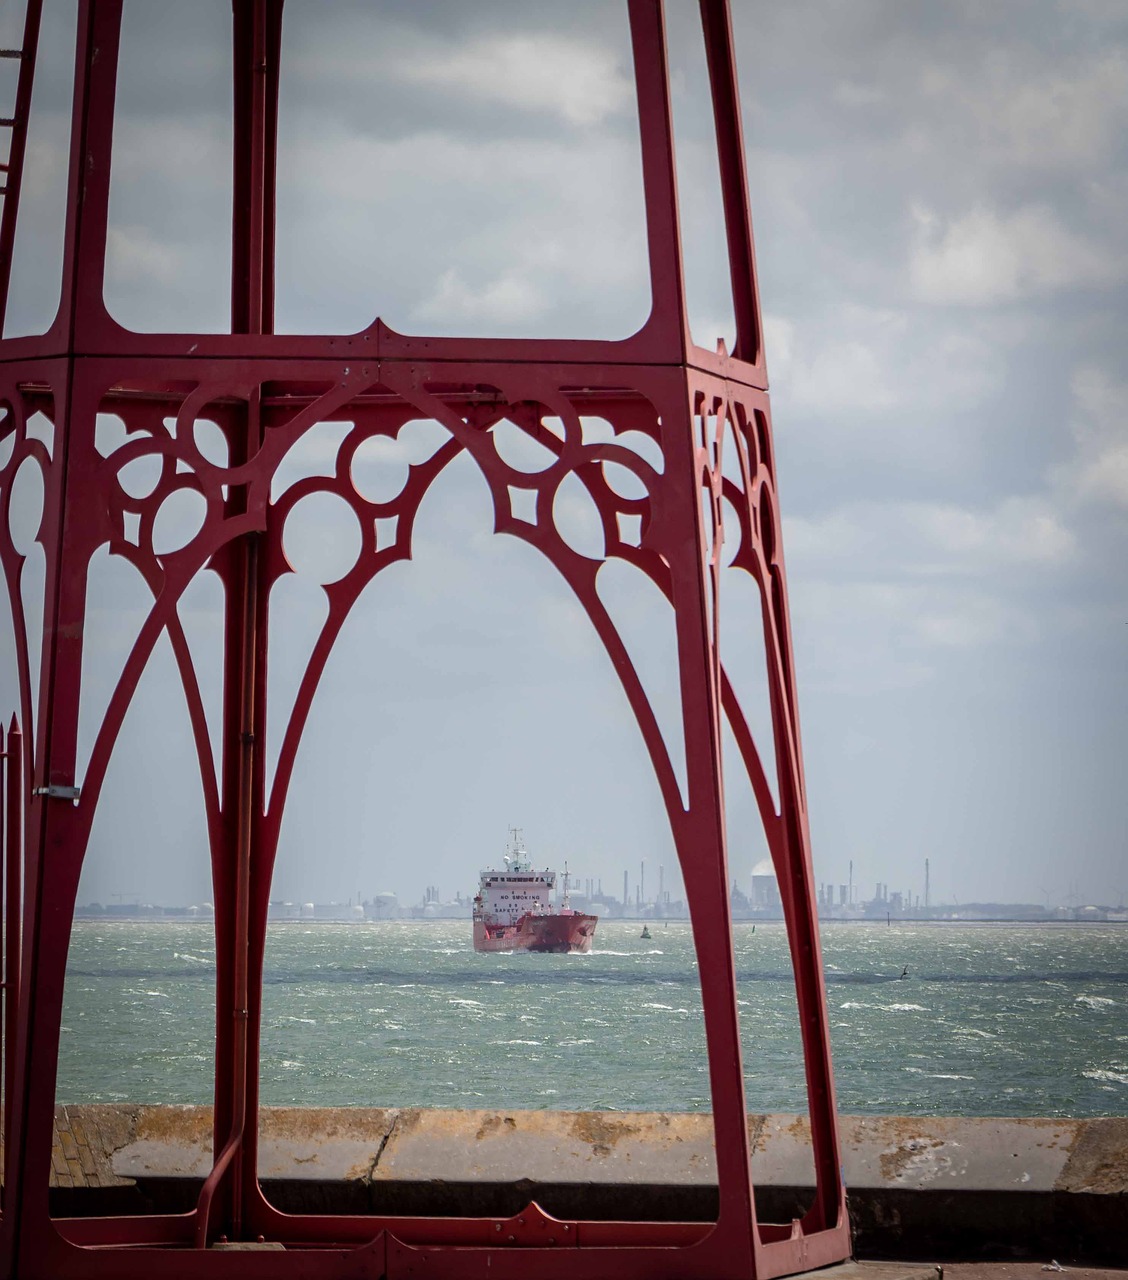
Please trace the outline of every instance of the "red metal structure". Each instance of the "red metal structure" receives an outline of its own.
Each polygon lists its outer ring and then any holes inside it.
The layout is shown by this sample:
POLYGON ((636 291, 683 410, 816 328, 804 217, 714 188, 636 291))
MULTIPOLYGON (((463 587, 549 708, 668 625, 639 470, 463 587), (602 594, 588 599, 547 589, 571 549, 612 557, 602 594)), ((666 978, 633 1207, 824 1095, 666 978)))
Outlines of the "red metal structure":
MULTIPOLYGON (((32 1278, 262 1276, 651 1277, 763 1280, 837 1262, 849 1253, 811 867, 765 369, 730 18, 725 0, 701 0, 738 333, 732 353, 694 346, 687 324, 662 0, 628 0, 640 121, 652 311, 643 328, 624 341, 417 339, 377 321, 352 336, 283 336, 273 333, 275 156, 283 0, 233 0, 235 138, 231 333, 135 334, 116 323, 102 301, 122 0, 80 0, 61 306, 48 333, 0 342, 0 559, 14 616, 21 696, 6 748, 4 1171, 0 1275, 32 1278), (482 470, 495 504, 496 529, 537 547, 573 589, 614 661, 658 776, 686 884, 699 958, 716 1137, 720 1208, 716 1224, 552 1220, 534 1205, 514 1220, 287 1216, 268 1203, 256 1177, 259 1025, 268 897, 282 813, 299 740, 328 654, 359 592, 385 567, 410 555, 413 520, 430 483, 462 452, 482 470), (83 1220, 52 1218, 48 1203, 54 1094, 65 966, 79 875, 107 764, 145 666, 162 633, 172 641, 199 756, 213 873, 217 962, 214 1164, 192 1213, 83 1220), (785 1226, 757 1222, 750 1171, 729 905, 720 743, 727 718, 757 799, 782 893, 797 985, 818 1189, 806 1216, 785 1226), (301 684, 268 795, 263 757, 268 613, 272 585, 288 571, 281 534, 295 502, 320 491, 349 505, 365 535, 355 565, 327 589, 329 612, 301 684), (688 788, 684 802, 657 719, 596 587, 600 561, 576 554, 554 527, 553 497, 568 476, 581 481, 600 514, 606 551, 645 572, 670 601, 675 620, 688 788), (139 569, 154 596, 80 779, 75 774, 89 564, 105 547, 139 569), (717 644, 721 537, 760 591, 774 730, 778 809, 717 644), (225 640, 221 754, 214 760, 197 675, 176 608, 187 584, 206 569, 224 584, 225 640), (370 502, 352 486, 349 463, 362 443, 421 417, 439 422, 449 438, 389 502, 370 502), (24 560, 9 531, 16 473, 30 466, 41 473, 45 497, 38 538, 47 558, 43 641, 36 706, 20 589, 24 560), (272 501, 270 480, 289 447, 318 421, 349 422, 333 475, 306 478, 272 501), (183 546, 157 554, 152 533, 162 506, 183 489, 203 498, 203 523, 183 546), (512 470, 496 450, 491 428, 508 419, 556 456, 536 474, 512 470), (619 442, 585 443, 581 418, 591 413, 660 446, 661 470, 619 442), (145 494, 122 484, 123 469, 140 458, 159 459, 159 479, 145 494), (96 416, 116 414, 129 438, 107 457, 95 445, 96 416), (630 470, 647 496, 623 499, 604 476, 607 462, 630 470), (234 1253, 207 1248, 218 1238, 282 1243, 286 1251, 234 1253), (199 420, 219 425, 227 457, 200 447, 199 420), (27 427, 36 412, 54 424, 50 446, 27 427), (517 518, 515 492, 535 499, 534 517, 517 518), (382 543, 375 530, 395 516, 395 538, 382 543)), ((29 0, 19 76, 0 233, 0 319, 6 304, 41 1, 29 0)))

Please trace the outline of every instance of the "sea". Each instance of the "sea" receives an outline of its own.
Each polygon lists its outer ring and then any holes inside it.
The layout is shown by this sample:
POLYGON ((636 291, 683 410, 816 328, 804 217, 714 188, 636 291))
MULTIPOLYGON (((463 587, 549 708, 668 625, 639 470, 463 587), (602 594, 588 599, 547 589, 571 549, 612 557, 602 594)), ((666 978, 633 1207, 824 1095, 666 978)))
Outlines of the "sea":
MULTIPOLYGON (((699 977, 689 924, 651 922, 646 940, 639 922, 601 921, 590 955, 476 954, 468 921, 287 924, 270 926, 266 958, 260 1067, 261 1101, 270 1105, 363 1106, 690 1112, 710 1109, 699 977)), ((831 923, 821 928, 838 1105, 845 1114, 1084 1117, 1128 1114, 1128 927, 1108 924, 831 923)), ((211 927, 205 923, 79 922, 74 927, 68 965, 57 1089, 58 1102, 210 1103, 212 1095, 215 966, 211 927)), ((783 924, 734 925, 744 1070, 749 1111, 804 1112, 806 1100, 793 980, 783 924)))

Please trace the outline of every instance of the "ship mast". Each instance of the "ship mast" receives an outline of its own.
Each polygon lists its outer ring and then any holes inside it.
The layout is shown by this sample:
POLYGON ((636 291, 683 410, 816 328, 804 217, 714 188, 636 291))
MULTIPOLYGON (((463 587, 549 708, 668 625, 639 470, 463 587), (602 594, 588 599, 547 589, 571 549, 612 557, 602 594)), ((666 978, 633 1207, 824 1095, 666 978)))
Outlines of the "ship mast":
POLYGON ((509 830, 511 838, 509 848, 505 857, 506 866, 511 870, 522 872, 529 870, 530 866, 528 853, 524 845, 521 828, 510 826, 509 830))

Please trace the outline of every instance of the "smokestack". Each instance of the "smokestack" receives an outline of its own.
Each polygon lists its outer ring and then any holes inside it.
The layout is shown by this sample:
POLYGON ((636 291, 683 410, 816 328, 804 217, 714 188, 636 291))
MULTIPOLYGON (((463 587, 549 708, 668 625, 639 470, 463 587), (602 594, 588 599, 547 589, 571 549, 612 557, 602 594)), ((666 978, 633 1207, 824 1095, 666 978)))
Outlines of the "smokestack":
POLYGON ((926 910, 930 907, 930 868, 929 859, 925 858, 925 875, 924 898, 924 906, 926 910))
POLYGON ((644 905, 646 900, 645 897, 645 860, 640 861, 640 872, 639 895, 640 905, 644 905))
POLYGON ((627 907, 629 902, 628 893, 628 873, 625 868, 623 875, 623 901, 624 911, 627 907))
POLYGON ((664 901, 663 881, 664 877, 664 865, 659 865, 659 878, 658 901, 660 902, 664 901))
POLYGON ((849 863, 848 896, 848 904, 853 905, 853 860, 851 859, 849 863))

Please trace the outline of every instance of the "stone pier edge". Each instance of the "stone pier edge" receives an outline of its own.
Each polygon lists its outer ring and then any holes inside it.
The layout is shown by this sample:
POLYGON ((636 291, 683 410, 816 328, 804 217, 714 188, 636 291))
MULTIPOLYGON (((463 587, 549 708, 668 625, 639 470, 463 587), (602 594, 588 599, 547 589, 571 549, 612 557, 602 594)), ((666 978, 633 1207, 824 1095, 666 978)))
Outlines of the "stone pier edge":
MULTIPOLYGON (((287 1212, 486 1216, 516 1213, 533 1199, 559 1217, 709 1220, 716 1212, 712 1116, 703 1114, 294 1107, 263 1109, 260 1116, 260 1174, 267 1196, 287 1212)), ((1086 1119, 841 1116, 843 1170, 859 1256, 909 1258, 1051 1257, 1098 1263, 1128 1262, 1128 1116, 1086 1119)), ((87 1103, 56 1108, 51 1203, 60 1217, 189 1210, 212 1162, 210 1107, 87 1103)), ((769 1114, 747 1117, 758 1210, 764 1220, 783 1221, 802 1214, 812 1181, 808 1126, 804 1116, 769 1114)))

